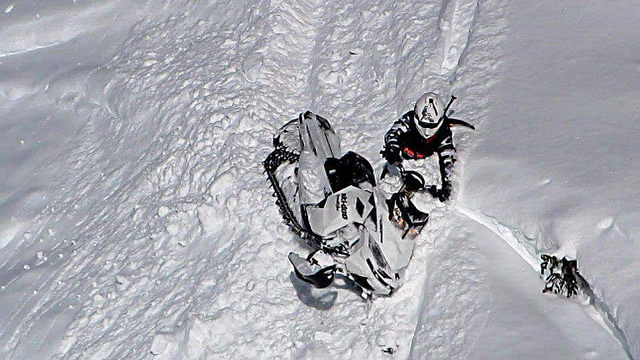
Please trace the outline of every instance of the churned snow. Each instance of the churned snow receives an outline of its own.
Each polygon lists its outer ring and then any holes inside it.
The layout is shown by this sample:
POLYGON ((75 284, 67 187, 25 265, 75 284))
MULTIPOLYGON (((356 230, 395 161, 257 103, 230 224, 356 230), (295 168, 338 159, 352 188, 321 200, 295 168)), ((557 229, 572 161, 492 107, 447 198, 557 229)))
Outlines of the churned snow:
MULTIPOLYGON (((638 5, 622 1, 617 12, 603 5, 544 1, 533 4, 463 0, 413 2, 235 1, 228 4, 144 0, 13 1, 0 5, 0 184, 0 358, 299 358, 604 358, 639 357, 637 290, 637 158, 637 47, 632 29, 619 24, 637 23, 638 5), (365 302, 344 283, 319 291, 296 279, 286 258, 289 251, 307 251, 281 221, 260 165, 271 149, 271 136, 283 124, 307 108, 331 120, 344 147, 370 158, 379 175, 382 164, 379 153, 384 132, 425 90, 457 95, 456 115, 478 126, 478 131, 454 129, 459 153, 453 202, 443 205, 425 195, 423 206, 432 215, 415 249, 405 285, 392 297, 365 302), (597 302, 541 294, 544 282, 532 268, 540 251, 577 257, 580 270, 592 286, 597 302)), ((428 160, 422 167, 431 183, 437 180, 437 163, 428 160)))

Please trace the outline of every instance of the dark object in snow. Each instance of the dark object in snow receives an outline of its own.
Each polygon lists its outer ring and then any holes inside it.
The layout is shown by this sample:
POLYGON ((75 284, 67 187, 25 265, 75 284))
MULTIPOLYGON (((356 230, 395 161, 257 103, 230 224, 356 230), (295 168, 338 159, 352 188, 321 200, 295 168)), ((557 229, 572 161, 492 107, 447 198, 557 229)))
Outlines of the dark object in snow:
POLYGON ((564 294, 568 299, 577 294, 577 293, 580 288, 578 281, 580 277, 577 267, 577 260, 570 260, 564 257, 560 260, 555 256, 545 254, 541 255, 542 261, 540 271, 543 276, 546 270, 550 274, 545 278, 546 284, 542 292, 544 293, 551 291, 556 294, 564 294))
POLYGON ((382 352, 389 354, 394 354, 396 352, 396 348, 390 347, 389 347, 382 349, 382 352))
POLYGON ((298 254, 291 252, 289 255, 289 259, 294 268, 295 273, 298 278, 312 285, 317 288, 326 288, 333 282, 336 265, 329 255, 319 250, 317 250, 309 255, 307 259, 301 258, 298 254))

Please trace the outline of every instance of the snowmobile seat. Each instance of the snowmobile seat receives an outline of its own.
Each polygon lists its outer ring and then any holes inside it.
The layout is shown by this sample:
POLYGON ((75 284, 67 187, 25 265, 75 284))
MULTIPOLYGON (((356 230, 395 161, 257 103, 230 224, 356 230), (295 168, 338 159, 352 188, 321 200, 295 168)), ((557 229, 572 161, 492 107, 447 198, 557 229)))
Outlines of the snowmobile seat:
POLYGON ((333 158, 328 158, 325 162, 324 166, 332 191, 337 192, 351 185, 358 187, 363 183, 369 183, 373 188, 375 185, 375 178, 373 168, 369 162, 363 157, 355 152, 349 151, 339 159, 333 158))

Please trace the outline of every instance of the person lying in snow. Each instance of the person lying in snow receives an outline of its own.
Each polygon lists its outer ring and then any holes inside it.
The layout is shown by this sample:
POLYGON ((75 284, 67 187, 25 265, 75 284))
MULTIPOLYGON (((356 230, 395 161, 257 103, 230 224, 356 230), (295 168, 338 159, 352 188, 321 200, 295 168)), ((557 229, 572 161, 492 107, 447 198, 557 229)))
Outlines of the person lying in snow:
POLYGON ((415 104, 414 109, 407 112, 399 119, 395 121, 384 137, 384 149, 380 152, 389 164, 398 166, 405 160, 413 160, 424 159, 436 153, 438 154, 441 182, 442 186, 439 190, 435 185, 426 189, 435 197, 444 202, 450 198, 452 188, 450 179, 456 152, 453 142, 451 127, 455 125, 461 125, 476 129, 468 123, 458 119, 449 118, 446 113, 456 97, 452 96, 450 102, 446 107, 438 94, 429 92, 422 95, 415 104))

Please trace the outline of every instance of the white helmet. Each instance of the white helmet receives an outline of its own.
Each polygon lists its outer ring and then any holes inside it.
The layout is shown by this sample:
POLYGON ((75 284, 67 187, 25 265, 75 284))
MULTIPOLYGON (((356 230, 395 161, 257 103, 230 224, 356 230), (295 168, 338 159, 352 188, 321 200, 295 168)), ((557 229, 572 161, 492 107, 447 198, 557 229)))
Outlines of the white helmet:
POLYGON ((443 122, 444 116, 444 104, 437 93, 429 92, 422 95, 417 101, 414 108, 415 115, 414 120, 415 127, 424 138, 429 138, 435 134, 439 129, 443 122))

